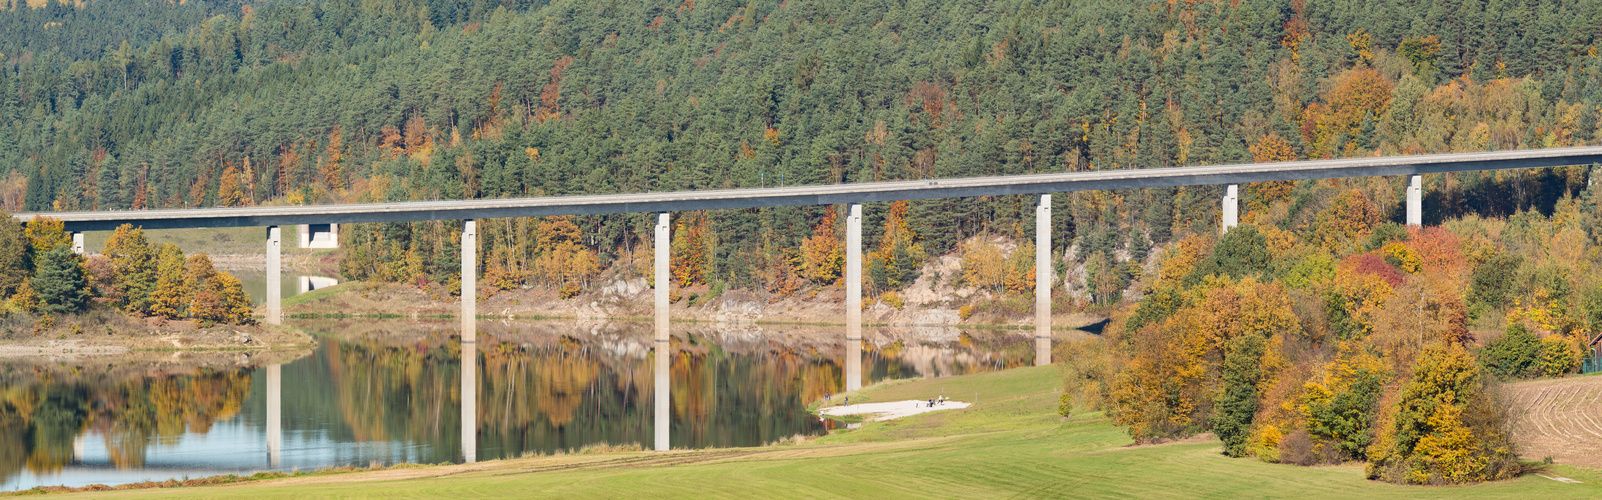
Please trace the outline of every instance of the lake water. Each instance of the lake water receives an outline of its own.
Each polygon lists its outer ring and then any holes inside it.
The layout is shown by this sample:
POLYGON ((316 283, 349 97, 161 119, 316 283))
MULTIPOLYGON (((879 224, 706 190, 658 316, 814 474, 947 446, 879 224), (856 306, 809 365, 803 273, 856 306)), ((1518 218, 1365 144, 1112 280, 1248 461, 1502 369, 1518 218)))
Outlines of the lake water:
MULTIPOLYGON (((286 272, 281 274, 280 284, 281 298, 286 298, 313 290, 335 285, 340 282, 339 278, 295 272, 286 272)), ((255 306, 259 306, 265 302, 267 282, 265 272, 258 270, 228 270, 228 272, 240 280, 243 288, 255 306)))
MULTIPOLYGON (((320 335, 316 348, 258 353, 139 353, 124 359, 0 359, 0 491, 55 485, 82 486, 353 465, 456 462, 505 458, 601 444, 653 446, 655 362, 650 324, 478 322, 476 342, 462 343, 454 321, 303 320, 290 324, 320 335)), ((796 436, 821 434, 831 425, 807 414, 805 405, 843 388, 844 334, 836 328, 675 324, 668 360, 670 441, 673 448, 756 446, 796 436)), ((951 329, 867 329, 861 352, 865 384, 887 379, 946 376, 1033 365, 1036 345, 1019 332, 961 332, 951 329)))

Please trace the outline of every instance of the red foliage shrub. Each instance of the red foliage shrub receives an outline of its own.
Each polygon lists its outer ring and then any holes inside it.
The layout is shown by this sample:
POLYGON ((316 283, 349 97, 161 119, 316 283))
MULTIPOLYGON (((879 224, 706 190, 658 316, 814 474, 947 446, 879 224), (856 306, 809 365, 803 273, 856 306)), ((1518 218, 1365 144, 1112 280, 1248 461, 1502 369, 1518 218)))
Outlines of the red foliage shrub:
POLYGON ((1404 281, 1403 273, 1385 261, 1381 256, 1370 253, 1366 253, 1348 257, 1345 264, 1348 269, 1359 274, 1373 274, 1383 279, 1392 287, 1398 286, 1404 281))

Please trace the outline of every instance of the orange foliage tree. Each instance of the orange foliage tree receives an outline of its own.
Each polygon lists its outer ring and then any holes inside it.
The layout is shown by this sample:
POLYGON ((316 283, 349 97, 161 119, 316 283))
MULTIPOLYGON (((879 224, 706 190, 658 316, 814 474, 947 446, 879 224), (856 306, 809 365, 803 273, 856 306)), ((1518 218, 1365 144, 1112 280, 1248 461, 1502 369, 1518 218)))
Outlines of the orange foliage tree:
POLYGON ((844 267, 843 243, 837 233, 837 218, 835 207, 831 205, 826 210, 824 216, 813 229, 813 235, 802 243, 801 250, 800 274, 807 279, 816 283, 826 285, 834 283, 842 274, 844 267))

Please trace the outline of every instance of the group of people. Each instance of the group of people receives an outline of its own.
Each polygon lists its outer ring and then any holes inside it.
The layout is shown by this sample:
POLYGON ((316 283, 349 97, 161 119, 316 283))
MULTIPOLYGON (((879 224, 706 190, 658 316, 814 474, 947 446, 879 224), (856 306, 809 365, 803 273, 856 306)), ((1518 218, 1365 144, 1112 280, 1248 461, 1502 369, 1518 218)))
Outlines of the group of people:
POLYGON ((937 404, 942 405, 949 399, 945 398, 942 394, 936 398, 933 398, 927 401, 928 408, 934 408, 937 404))

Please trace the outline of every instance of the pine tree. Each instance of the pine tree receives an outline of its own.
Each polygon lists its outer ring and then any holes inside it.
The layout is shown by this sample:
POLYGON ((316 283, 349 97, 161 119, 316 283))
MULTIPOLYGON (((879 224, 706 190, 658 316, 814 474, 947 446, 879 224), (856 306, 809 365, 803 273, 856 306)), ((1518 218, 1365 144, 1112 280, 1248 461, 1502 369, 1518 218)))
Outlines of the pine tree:
POLYGON ((39 268, 32 282, 33 288, 37 291, 40 302, 39 309, 48 314, 67 314, 82 310, 87 304, 89 297, 81 257, 73 253, 70 245, 62 244, 46 252, 41 256, 39 268))

